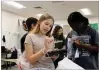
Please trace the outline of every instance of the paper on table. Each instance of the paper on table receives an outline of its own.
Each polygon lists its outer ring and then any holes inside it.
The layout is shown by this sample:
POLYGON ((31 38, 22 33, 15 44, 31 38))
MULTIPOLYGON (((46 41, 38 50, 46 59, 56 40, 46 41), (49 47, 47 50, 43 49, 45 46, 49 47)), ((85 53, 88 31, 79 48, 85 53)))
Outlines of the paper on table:
POLYGON ((62 69, 67 70, 71 69, 80 70, 85 70, 85 69, 76 64, 72 61, 70 60, 66 57, 58 63, 58 68, 57 66, 56 70, 61 70, 62 69))

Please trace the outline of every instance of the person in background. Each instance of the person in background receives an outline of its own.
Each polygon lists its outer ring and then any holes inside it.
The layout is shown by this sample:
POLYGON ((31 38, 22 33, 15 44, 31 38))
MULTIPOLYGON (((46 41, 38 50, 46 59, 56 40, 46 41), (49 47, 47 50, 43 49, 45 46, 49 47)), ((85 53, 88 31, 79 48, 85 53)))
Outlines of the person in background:
POLYGON ((21 52, 23 53, 25 49, 24 44, 25 39, 27 34, 29 34, 27 33, 32 31, 32 30, 35 26, 38 20, 37 19, 33 17, 29 17, 29 19, 28 17, 26 21, 27 22, 23 21, 23 28, 25 31, 29 31, 28 32, 22 36, 21 41, 21 52))
POLYGON ((74 11, 76 12, 73 12, 69 15, 67 20, 68 22, 68 23, 72 29, 72 30, 67 36, 66 40, 67 56, 69 55, 69 58, 79 65, 85 69, 94 69, 94 70, 98 69, 98 53, 99 49, 98 51, 99 45, 99 33, 94 29, 87 25, 89 24, 88 18, 84 17, 80 12, 74 11), (71 45, 70 43, 71 40, 71 45))
POLYGON ((62 50, 60 49, 64 49, 64 50, 58 52, 60 53, 58 55, 60 56, 54 61, 55 67, 56 69, 57 66, 59 61, 63 59, 64 57, 65 48, 65 38, 63 34, 63 28, 61 26, 57 25, 57 27, 56 25, 53 31, 53 34, 52 34, 54 38, 55 44, 55 49, 62 50))
POLYGON ((28 31, 26 24, 26 22, 27 21, 23 20, 22 25, 24 30, 27 31, 28 31))
POLYGON ((34 31, 29 32, 27 36, 26 37, 24 45, 25 43, 25 50, 21 58, 23 59, 21 60, 20 61, 21 65, 23 65, 23 70, 30 70, 34 69, 45 70, 43 69, 49 70, 53 70, 55 69, 54 66, 52 59, 50 57, 46 57, 45 54, 51 49, 53 49, 53 45, 52 47, 54 40, 50 33, 51 33, 52 28, 54 23, 54 18, 48 14, 43 14, 38 21, 37 24, 33 30, 34 31))

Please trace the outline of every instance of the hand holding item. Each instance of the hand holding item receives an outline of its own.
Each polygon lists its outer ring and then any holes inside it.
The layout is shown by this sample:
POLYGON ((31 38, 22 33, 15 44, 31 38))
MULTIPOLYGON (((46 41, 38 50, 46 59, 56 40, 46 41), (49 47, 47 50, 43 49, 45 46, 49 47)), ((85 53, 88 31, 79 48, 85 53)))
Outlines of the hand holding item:
POLYGON ((47 52, 51 50, 52 50, 54 42, 54 38, 52 37, 50 37, 46 36, 44 44, 45 46, 44 47, 44 51, 47 52))
POLYGON ((85 44, 83 43, 79 40, 75 40, 74 42, 77 47, 82 47, 80 48, 86 47, 91 45, 89 44, 85 44))
POLYGON ((74 42, 78 45, 80 45, 80 43, 81 45, 80 40, 75 40, 74 42))

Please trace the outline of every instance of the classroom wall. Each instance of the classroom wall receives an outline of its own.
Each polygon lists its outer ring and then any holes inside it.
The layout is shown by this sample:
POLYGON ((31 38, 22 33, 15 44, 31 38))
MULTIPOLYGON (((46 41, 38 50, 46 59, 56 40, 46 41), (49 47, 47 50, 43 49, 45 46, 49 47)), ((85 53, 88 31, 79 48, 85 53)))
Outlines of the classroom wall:
POLYGON ((5 47, 9 49, 15 46, 17 48, 19 48, 19 42, 20 34, 19 36, 20 31, 23 33, 25 33, 23 29, 22 31, 22 27, 21 30, 18 23, 18 19, 22 20, 26 18, 15 14, 13 14, 13 13, 2 10, 1 13, 2 11, 1 16, 2 20, 1 21, 1 33, 2 31, 1 36, 5 35, 6 42, 4 44, 4 41, 3 43, 1 39, 1 45, 5 45, 5 47), (20 29, 20 30, 19 31, 19 29, 20 29))

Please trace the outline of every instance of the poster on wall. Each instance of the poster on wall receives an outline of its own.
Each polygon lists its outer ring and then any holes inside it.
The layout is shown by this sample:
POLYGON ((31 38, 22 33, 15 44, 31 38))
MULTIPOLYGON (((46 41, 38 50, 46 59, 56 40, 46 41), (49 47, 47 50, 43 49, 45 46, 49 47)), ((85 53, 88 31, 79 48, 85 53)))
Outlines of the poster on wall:
POLYGON ((94 29, 98 31, 99 29, 98 24, 99 26, 99 23, 92 23, 94 24, 89 24, 89 26, 90 26, 94 29))

